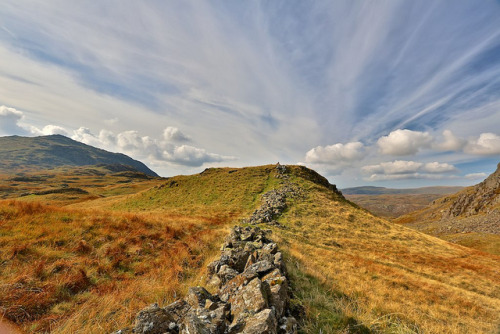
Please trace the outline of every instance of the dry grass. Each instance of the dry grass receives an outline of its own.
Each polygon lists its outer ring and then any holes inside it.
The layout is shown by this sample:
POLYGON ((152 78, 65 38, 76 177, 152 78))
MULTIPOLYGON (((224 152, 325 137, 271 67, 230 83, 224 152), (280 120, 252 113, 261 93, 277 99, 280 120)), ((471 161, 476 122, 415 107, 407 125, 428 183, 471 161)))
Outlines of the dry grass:
MULTIPOLYGON (((211 169, 200 175, 181 176, 155 182, 150 189, 140 186, 130 195, 115 182, 117 192, 82 202, 63 202, 44 197, 44 201, 57 204, 52 206, 30 201, 0 201, 0 309, 6 318, 18 324, 27 332, 80 333, 98 333, 109 332, 129 325, 136 312, 149 303, 166 304, 186 292, 187 287, 202 281, 206 264, 215 254, 230 225, 253 210, 261 193, 277 185, 273 166, 241 169, 211 169)), ((305 170, 293 168, 292 180, 304 189, 304 197, 294 199, 281 220, 286 229, 275 229, 275 238, 285 252, 296 298, 305 305, 307 315, 302 324, 304 333, 486 333, 494 331, 500 312, 500 258, 446 242, 375 217, 319 185, 305 179, 305 170)))
POLYGON ((289 257, 292 270, 298 278, 299 292, 307 306, 308 318, 304 325, 304 332, 317 332, 321 329, 323 333, 347 332, 426 333, 491 333, 498 327, 500 308, 500 258, 446 242, 377 218, 311 183, 302 179, 294 180, 307 190, 306 198, 296 201, 281 221, 288 229, 276 230, 289 257), (312 277, 317 283, 310 287, 301 283, 300 277, 305 275, 312 277), (321 319, 333 319, 327 323, 322 324, 321 319), (308 294, 307 289, 318 290, 308 294))
POLYGON ((209 257, 214 254, 223 235, 226 221, 180 217, 76 211, 32 203, 13 201, 0 202, 0 255, 1 261, 0 282, 0 308, 5 318, 19 325, 28 332, 103 333, 128 325, 137 310, 152 302, 167 303, 184 292, 186 282, 197 277, 209 257))

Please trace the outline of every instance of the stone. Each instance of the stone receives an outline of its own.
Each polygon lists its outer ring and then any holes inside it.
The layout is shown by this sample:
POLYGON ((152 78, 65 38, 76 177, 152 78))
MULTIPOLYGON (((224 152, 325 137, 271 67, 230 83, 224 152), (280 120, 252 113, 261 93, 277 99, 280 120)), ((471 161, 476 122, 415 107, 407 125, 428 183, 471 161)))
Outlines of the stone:
POLYGON ((228 301, 231 305, 231 313, 233 318, 237 319, 239 315, 243 312, 248 312, 252 314, 256 313, 262 310, 268 306, 267 297, 261 281, 257 278, 255 278, 240 290, 236 290, 233 295, 231 295, 228 301))
POLYGON ((273 309, 265 309, 251 317, 247 318, 245 326, 241 333, 244 334, 277 334, 277 323, 275 315, 273 309))
POLYGON ((171 315, 174 321, 177 322, 183 317, 184 317, 191 307, 185 300, 178 300, 164 307, 164 309, 167 313, 171 315))
POLYGON ((251 274, 255 273, 260 276, 262 276, 275 268, 273 264, 266 260, 262 260, 264 261, 259 261, 249 266, 244 272, 245 274, 247 273, 251 273, 251 274))
POLYGON ((197 287, 190 287, 188 291, 188 294, 185 300, 192 308, 205 307, 206 300, 215 301, 215 298, 204 288, 199 286, 197 287))
POLYGON ((174 321, 174 317, 166 310, 157 306, 159 305, 154 304, 142 310, 138 313, 133 331, 134 333, 149 334, 158 334, 171 333, 171 330, 169 328, 169 324, 174 321))
POLYGON ((217 274, 223 284, 231 280, 238 275, 238 272, 227 265, 223 265, 217 274))
POLYGON ((269 305, 275 307, 276 316, 279 318, 283 316, 289 301, 288 292, 288 283, 286 277, 282 276, 271 278, 265 281, 269 288, 269 305))

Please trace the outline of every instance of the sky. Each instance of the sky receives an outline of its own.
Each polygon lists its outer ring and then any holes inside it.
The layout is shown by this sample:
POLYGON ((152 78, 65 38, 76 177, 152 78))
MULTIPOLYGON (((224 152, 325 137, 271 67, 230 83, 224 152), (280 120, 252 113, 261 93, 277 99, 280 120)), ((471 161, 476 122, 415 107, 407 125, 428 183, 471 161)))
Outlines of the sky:
POLYGON ((122 0, 86 1, 47 0, 2 0, 0 7, 0 136, 13 135, 31 136, 61 134, 82 142, 114 152, 121 152, 142 161, 162 176, 197 173, 209 167, 228 166, 237 167, 275 163, 304 165, 319 171, 340 188, 368 185, 400 188, 436 185, 471 185, 479 182, 496 169, 500 159, 500 1, 490 0, 391 1, 377 0, 256 1, 122 0))

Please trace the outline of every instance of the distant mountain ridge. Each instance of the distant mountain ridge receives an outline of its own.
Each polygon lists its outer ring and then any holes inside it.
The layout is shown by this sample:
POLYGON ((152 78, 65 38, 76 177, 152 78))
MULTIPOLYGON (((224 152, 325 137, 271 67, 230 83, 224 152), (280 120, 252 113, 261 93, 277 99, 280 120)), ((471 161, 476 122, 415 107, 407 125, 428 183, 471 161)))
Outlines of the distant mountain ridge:
POLYGON ((415 188, 398 189, 392 188, 381 187, 371 186, 359 186, 361 187, 356 187, 341 189, 342 193, 345 195, 374 195, 397 194, 447 194, 456 192, 461 190, 465 187, 455 186, 435 186, 415 188))
POLYGON ((135 160, 124 154, 120 153, 114 153, 82 143, 61 135, 48 135, 50 136, 30 137, 12 136, 0 137, 0 170, 12 172, 18 169, 27 168, 51 168, 63 166, 79 166, 105 164, 110 165, 124 165, 129 166, 138 171, 151 176, 158 176, 157 174, 140 161, 135 160))

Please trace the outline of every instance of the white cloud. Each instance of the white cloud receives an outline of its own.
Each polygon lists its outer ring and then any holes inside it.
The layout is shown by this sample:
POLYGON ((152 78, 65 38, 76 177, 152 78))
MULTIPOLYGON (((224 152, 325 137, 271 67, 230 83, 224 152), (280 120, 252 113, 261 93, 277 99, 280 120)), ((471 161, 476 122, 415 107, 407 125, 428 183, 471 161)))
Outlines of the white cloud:
POLYGON ((445 173, 457 172, 457 170, 453 165, 446 163, 433 162, 425 163, 410 161, 397 160, 390 162, 383 162, 379 164, 365 166, 361 169, 364 174, 369 175, 367 180, 372 181, 388 180, 411 179, 435 179, 446 178, 445 173))
POLYGON ((11 135, 15 134, 20 135, 26 134, 27 132, 20 124, 24 117, 23 113, 13 108, 8 107, 4 105, 0 106, 0 135, 11 135))
POLYGON ((382 154, 399 156, 402 155, 412 155, 417 153, 421 148, 429 148, 434 138, 427 132, 422 132, 403 129, 404 130, 399 129, 392 132, 387 136, 384 136, 378 139, 377 143, 382 154))
POLYGON ((360 142, 349 142, 351 143, 344 144, 338 143, 333 145, 325 146, 318 146, 310 150, 306 153, 305 160, 307 163, 320 164, 330 164, 332 165, 347 164, 354 161, 359 160, 363 157, 364 145, 360 142))
POLYGON ((474 173, 466 174, 464 177, 467 179, 474 180, 481 179, 481 180, 486 178, 489 175, 487 174, 482 172, 480 173, 474 173))
POLYGON ((59 135, 70 136, 70 132, 64 128, 60 126, 54 125, 47 125, 40 129, 34 126, 30 126, 30 130, 32 134, 39 136, 43 136, 59 134, 59 135))
POLYGON ((493 155, 500 154, 500 136, 493 133, 482 133, 478 138, 470 139, 465 147, 463 152, 476 155, 493 155))
MULTIPOLYGON (((221 155, 209 152, 204 149, 186 145, 177 146, 165 141, 165 133, 159 140, 148 136, 141 136, 138 131, 133 130, 121 132, 115 135, 113 132, 104 129, 100 131, 98 135, 93 134, 91 130, 85 127, 81 127, 73 132, 72 139, 77 140, 90 145, 102 148, 107 150, 121 152, 154 165, 160 165, 166 163, 190 167, 199 167, 206 163, 220 162, 232 160, 236 157, 221 155)), ((181 133, 178 129, 174 128, 178 131, 173 131, 174 134, 181 133)))
POLYGON ((197 167, 201 166, 206 163, 215 162, 220 162, 230 160, 235 160, 235 157, 223 156, 218 154, 208 153, 206 150, 187 145, 182 145, 177 147, 171 152, 166 151, 162 153, 165 159, 165 160, 173 163, 186 166, 197 167))
POLYGON ((430 163, 426 163, 422 168, 421 170, 424 171, 431 173, 443 173, 454 172, 458 170, 452 165, 447 163, 431 162, 430 163))
POLYGON ((174 127, 168 127, 164 129, 163 135, 164 139, 168 141, 179 142, 186 142, 191 140, 191 138, 180 131, 178 128, 174 127))
POLYGON ((411 161, 404 161, 398 160, 391 162, 383 162, 379 164, 366 166, 362 167, 362 171, 366 174, 405 174, 417 172, 424 164, 419 162, 411 161))
POLYGON ((444 151, 459 151, 464 148, 467 142, 464 139, 456 137, 450 130, 444 130, 442 134, 444 139, 442 143, 438 143, 434 146, 439 150, 444 151))

